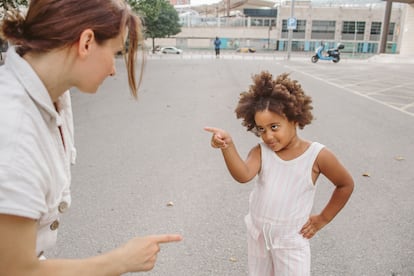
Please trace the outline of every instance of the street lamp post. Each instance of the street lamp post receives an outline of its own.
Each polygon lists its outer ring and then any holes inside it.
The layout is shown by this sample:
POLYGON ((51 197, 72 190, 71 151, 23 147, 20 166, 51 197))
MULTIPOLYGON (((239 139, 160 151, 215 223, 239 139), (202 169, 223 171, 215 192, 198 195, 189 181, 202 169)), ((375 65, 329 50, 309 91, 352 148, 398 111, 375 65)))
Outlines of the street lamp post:
MULTIPOLYGON (((287 56, 287 60, 290 60, 291 53, 292 41, 293 30, 292 28, 288 28, 288 43, 287 56)), ((290 18, 293 18, 294 16, 294 0, 291 0, 291 13, 290 18)))
POLYGON ((268 44, 267 48, 270 49, 270 32, 272 29, 271 21, 268 29, 268 44))
POLYGON ((354 30, 354 41, 353 52, 353 56, 354 56, 356 51, 357 31, 357 21, 355 21, 354 30))

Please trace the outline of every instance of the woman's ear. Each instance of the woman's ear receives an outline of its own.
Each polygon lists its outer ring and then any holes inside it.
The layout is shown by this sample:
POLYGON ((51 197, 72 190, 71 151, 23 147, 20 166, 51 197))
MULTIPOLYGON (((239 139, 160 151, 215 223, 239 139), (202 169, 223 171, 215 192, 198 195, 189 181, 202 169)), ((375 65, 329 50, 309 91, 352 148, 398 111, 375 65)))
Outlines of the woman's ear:
POLYGON ((91 46, 94 42, 94 32, 90 29, 86 29, 81 33, 78 46, 78 54, 82 57, 86 56, 90 53, 91 47, 91 46))

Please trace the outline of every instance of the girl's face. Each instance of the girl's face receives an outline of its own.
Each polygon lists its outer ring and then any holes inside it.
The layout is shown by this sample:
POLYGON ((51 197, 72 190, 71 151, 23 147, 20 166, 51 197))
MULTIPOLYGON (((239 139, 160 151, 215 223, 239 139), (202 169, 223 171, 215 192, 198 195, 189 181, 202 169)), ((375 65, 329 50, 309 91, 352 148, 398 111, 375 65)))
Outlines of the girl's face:
POLYGON ((261 137, 264 143, 270 147, 274 152, 278 152, 289 147, 290 144, 297 138, 296 133, 297 128, 295 122, 288 121, 286 117, 277 114, 268 110, 256 112, 255 117, 255 121, 257 130, 261 137))
POLYGON ((115 63, 115 57, 117 53, 122 50, 123 46, 123 39, 121 35, 117 37, 106 41, 101 45, 95 43, 91 45, 92 49, 91 48, 90 54, 85 62, 82 67, 83 67, 77 87, 82 91, 92 93, 96 92, 98 88, 108 76, 112 76, 116 74, 115 63))

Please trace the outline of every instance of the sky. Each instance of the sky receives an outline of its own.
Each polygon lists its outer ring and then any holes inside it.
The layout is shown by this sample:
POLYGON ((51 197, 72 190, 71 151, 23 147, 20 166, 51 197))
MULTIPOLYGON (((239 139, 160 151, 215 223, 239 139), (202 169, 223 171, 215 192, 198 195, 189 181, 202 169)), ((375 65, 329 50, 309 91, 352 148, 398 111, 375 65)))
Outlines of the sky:
POLYGON ((216 3, 221 1, 219 0, 191 0, 191 4, 194 5, 210 4, 216 3))
MULTIPOLYGON (((222 0, 191 0, 191 3, 194 4, 198 5, 201 4, 210 4, 219 2, 222 0)), ((381 2, 381 0, 342 0, 341 2, 351 3, 356 2, 368 2, 372 3, 377 2, 381 2)), ((312 2, 335 2, 335 0, 312 0, 312 2)))
MULTIPOLYGON (((365 2, 373 3, 377 2, 380 3, 383 1, 379 0, 340 0, 342 1, 334 0, 312 0, 312 2, 335 2, 354 3, 358 3, 365 2)), ((222 1, 220 0, 191 0, 191 4, 194 5, 211 4, 216 3, 222 1)))

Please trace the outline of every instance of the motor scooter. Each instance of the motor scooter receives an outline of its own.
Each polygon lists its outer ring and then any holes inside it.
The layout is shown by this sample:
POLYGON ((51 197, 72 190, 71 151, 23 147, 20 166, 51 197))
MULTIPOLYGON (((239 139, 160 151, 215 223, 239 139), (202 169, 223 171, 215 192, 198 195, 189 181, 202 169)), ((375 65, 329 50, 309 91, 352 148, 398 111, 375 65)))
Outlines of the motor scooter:
POLYGON ((330 60, 334 62, 334 63, 338 63, 340 60, 340 50, 343 49, 344 49, 344 45, 340 43, 338 43, 336 47, 327 50, 326 54, 323 53, 324 48, 325 48, 324 44, 321 44, 315 51, 315 55, 312 56, 311 59, 312 62, 315 63, 320 59, 321 60, 330 60))

